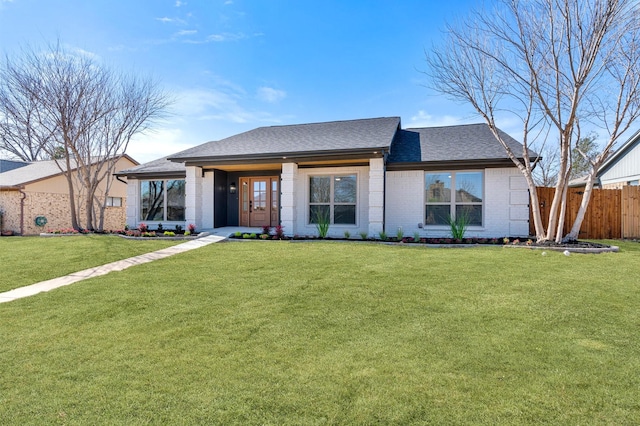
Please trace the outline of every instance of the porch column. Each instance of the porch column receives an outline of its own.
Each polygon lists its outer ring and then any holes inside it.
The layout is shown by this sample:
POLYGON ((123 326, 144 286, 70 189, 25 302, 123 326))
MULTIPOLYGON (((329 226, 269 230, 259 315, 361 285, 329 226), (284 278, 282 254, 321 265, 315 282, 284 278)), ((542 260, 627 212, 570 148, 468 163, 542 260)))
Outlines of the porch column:
POLYGON ((369 236, 376 236, 383 230, 384 220, 384 162, 382 158, 372 158, 369 162, 369 204, 368 208, 369 212, 368 216, 369 218, 368 232, 369 236))
POLYGON ((192 223, 196 225, 196 230, 201 229, 202 225, 202 173, 203 175, 202 168, 194 166, 187 166, 186 169, 185 194, 185 227, 192 223))
POLYGON ((281 194, 280 203, 281 207, 280 214, 280 222, 284 229, 285 235, 295 235, 296 231, 297 210, 296 205, 297 199, 296 194, 296 190, 298 175, 298 165, 295 163, 282 163, 281 184, 280 188, 281 194))
POLYGON ((140 184, 139 180, 135 179, 128 179, 127 187, 126 210, 126 223, 131 229, 135 229, 138 227, 139 223, 138 223, 140 215, 140 184))

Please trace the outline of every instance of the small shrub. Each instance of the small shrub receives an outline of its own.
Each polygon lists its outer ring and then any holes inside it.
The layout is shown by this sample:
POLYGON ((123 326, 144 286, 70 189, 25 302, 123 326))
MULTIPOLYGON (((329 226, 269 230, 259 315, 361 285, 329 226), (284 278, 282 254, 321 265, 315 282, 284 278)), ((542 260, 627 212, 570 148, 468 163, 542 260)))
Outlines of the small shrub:
POLYGON ((402 227, 398 227, 396 234, 396 238, 399 240, 402 240, 404 236, 403 228, 402 227))
POLYGON ((284 237, 284 227, 281 225, 277 225, 275 228, 275 235, 277 239, 283 239, 284 237))
POLYGON ((169 231, 164 231, 163 235, 165 236, 172 237, 176 235, 175 232, 169 231))
POLYGON ((386 241, 388 237, 385 231, 381 231, 380 230, 379 235, 380 240, 385 241, 386 241))
POLYGON ((185 236, 187 236, 191 235, 191 232, 188 230, 187 229, 184 233, 185 236))
POLYGON ((323 209, 319 209, 321 210, 317 210, 314 216, 317 231, 320 238, 324 238, 327 236, 330 225, 330 219, 328 211, 323 209))
POLYGON ((260 238, 264 240, 268 239, 271 236, 267 233, 262 233, 264 234, 260 234, 260 238))
POLYGON ((245 232, 242 236, 243 239, 247 239, 251 238, 250 234, 246 233, 245 232))
POLYGON ((138 227, 138 230, 142 233, 147 232, 148 230, 148 226, 144 223, 140 223, 138 227))
POLYGON ((145 232, 141 232, 140 236, 145 237, 150 237, 148 238, 157 237, 156 232, 154 231, 149 231, 145 232))
POLYGON ((237 230, 234 234, 234 236, 238 238, 242 237, 242 232, 238 231, 237 230))
POLYGON ((257 234, 255 233, 251 233, 250 236, 250 238, 255 239, 257 238, 257 234))
POLYGON ((368 237, 368 233, 366 232, 360 232, 359 234, 362 240, 366 240, 368 237))
POLYGON ((504 237, 503 240, 503 244, 509 244, 510 242, 509 238, 508 237, 504 237))
POLYGON ((160 232, 164 231, 163 230, 163 226, 160 222, 157 227, 157 231, 160 232))
POLYGON ((349 231, 347 229, 346 231, 345 229, 344 234, 345 239, 349 239, 351 235, 349 231))
POLYGON ((176 225, 175 228, 176 233, 181 233, 183 229, 184 228, 180 225, 176 225))
POLYGON ((263 226, 262 227, 262 234, 269 235, 271 230, 271 227, 267 225, 263 226))
POLYGON ((414 241, 418 242, 419 240, 420 242, 420 236, 419 232, 415 231, 417 232, 414 232, 413 237, 414 241))
POLYGON ((457 239, 463 239, 467 228, 469 223, 469 219, 466 214, 462 214, 453 219, 449 215, 447 219, 447 223, 450 227, 450 230, 452 238, 457 239))
POLYGON ((188 225, 188 229, 192 235, 193 234, 196 232, 196 225, 194 224, 190 224, 188 225))

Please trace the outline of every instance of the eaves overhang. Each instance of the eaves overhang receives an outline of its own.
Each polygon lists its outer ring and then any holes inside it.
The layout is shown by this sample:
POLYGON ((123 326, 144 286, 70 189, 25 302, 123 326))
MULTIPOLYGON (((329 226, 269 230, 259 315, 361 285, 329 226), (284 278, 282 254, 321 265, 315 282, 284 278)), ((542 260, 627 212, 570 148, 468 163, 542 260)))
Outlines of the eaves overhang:
POLYGON ((186 176, 186 170, 182 172, 178 171, 164 172, 141 172, 121 173, 123 172, 114 173, 115 176, 123 176, 129 179, 143 179, 147 180, 162 179, 184 179, 186 176))
POLYGON ((280 164, 293 162, 296 163, 300 162, 342 160, 370 158, 382 158, 390 147, 386 146, 384 147, 373 147, 362 149, 338 150, 297 152, 285 152, 262 154, 215 156, 181 157, 167 157, 169 161, 185 163, 186 166, 206 166, 248 164, 257 164, 276 163, 280 164))
POLYGON ((386 165, 386 169, 389 171, 416 170, 453 170, 481 168, 490 168, 515 167, 514 163, 509 158, 496 158, 494 159, 453 160, 439 161, 411 162, 391 162, 386 165))

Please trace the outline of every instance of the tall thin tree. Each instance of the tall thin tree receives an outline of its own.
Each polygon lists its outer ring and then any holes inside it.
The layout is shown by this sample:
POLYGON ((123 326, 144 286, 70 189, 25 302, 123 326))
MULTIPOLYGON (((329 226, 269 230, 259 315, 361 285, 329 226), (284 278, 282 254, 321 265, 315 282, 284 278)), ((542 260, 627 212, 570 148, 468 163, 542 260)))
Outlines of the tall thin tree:
POLYGON ((0 128, 3 144, 1 148, 23 159, 36 160, 44 157, 54 159, 67 179, 70 198, 71 224, 74 228, 102 229, 110 179, 117 161, 123 156, 133 135, 149 129, 156 120, 163 117, 170 102, 169 97, 150 79, 138 78, 115 72, 88 56, 69 52, 59 42, 42 51, 28 48, 15 58, 7 56, 0 72, 0 78, 8 83, 0 84, 0 117, 5 118, 0 128), (84 209, 84 222, 79 218, 84 209), (77 198, 84 203, 76 203, 77 198), (97 193, 102 186, 104 191, 97 193))
POLYGON ((640 13, 638 1, 632 0, 496 0, 494 9, 475 10, 468 19, 447 26, 447 35, 442 45, 433 47, 426 55, 433 89, 470 104, 487 123, 514 163, 524 175, 529 188, 537 239, 561 241, 563 236, 566 196, 571 168, 571 149, 581 138, 582 128, 607 134, 607 139, 598 154, 589 161, 591 165, 581 205, 571 230, 564 239, 576 239, 589 202, 595 178, 600 167, 621 137, 640 116, 640 75, 637 71, 640 64, 640 13), (540 135, 548 135, 557 140, 559 155, 555 194, 545 228, 541 215, 528 151, 540 135), (524 152, 516 153, 503 141, 497 129, 498 115, 511 113, 522 125, 524 152))

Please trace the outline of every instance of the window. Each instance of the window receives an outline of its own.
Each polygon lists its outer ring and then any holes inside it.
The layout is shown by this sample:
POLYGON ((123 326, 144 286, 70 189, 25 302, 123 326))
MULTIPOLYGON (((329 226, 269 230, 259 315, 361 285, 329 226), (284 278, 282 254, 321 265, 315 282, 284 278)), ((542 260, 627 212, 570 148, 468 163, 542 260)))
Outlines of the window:
POLYGON ((640 186, 640 181, 638 180, 631 180, 633 181, 629 181, 628 184, 630 186, 640 186))
POLYGON ((311 176, 309 182, 309 223, 313 224, 318 223, 319 219, 324 218, 328 218, 331 224, 356 224, 357 179, 355 174, 353 175, 311 176))
POLYGON ((106 202, 106 206, 109 207, 122 207, 122 197, 107 197, 106 202))
POLYGON ((141 181, 141 220, 146 221, 185 221, 185 180, 157 180, 153 181, 141 181))
POLYGON ((468 218, 468 224, 472 226, 482 226, 483 212, 483 172, 429 172, 425 174, 425 201, 426 205, 425 212, 425 225, 447 225, 449 220, 464 217, 468 218), (452 188, 455 188, 455 195, 452 195, 452 188))

